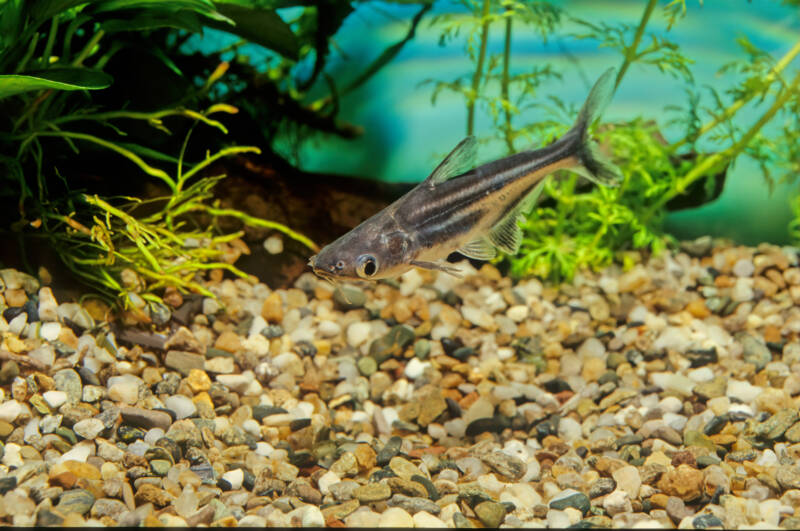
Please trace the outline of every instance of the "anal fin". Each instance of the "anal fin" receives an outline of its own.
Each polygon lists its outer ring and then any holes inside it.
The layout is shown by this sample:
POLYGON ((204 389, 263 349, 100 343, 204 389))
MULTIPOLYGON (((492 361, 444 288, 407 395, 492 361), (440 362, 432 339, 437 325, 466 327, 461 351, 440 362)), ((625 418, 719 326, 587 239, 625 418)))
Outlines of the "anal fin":
POLYGON ((469 258, 472 258, 478 260, 492 260, 496 255, 496 251, 493 245, 485 237, 481 237, 466 244, 456 251, 469 258))

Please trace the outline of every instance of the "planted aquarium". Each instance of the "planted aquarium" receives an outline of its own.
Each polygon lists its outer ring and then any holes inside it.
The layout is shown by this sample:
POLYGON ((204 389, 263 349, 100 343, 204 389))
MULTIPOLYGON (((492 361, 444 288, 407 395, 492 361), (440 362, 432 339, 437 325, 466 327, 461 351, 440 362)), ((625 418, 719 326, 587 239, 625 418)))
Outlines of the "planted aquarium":
POLYGON ((745 2, 709 0, 457 0, 326 2, 275 0, 0 0, 0 398, 0 523, 17 527, 64 526, 797 528, 800 463, 800 6, 796 0, 745 2))

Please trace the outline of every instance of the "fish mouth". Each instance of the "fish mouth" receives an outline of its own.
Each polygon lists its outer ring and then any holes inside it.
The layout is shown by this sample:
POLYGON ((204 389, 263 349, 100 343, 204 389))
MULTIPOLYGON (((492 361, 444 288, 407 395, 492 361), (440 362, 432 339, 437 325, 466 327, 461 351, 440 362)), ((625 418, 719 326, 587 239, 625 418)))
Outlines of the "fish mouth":
POLYGON ((334 276, 328 271, 324 269, 317 267, 315 263, 317 255, 313 255, 309 260, 307 264, 311 269, 313 273, 322 278, 329 280, 333 280, 334 276))

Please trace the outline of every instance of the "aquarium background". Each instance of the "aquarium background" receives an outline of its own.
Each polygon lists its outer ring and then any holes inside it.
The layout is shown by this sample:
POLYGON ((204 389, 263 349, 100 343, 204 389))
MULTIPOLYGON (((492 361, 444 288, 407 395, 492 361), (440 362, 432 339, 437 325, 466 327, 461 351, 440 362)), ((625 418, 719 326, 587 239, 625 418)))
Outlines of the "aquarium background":
MULTIPOLYGON (((472 71, 459 38, 440 46, 441 28, 431 23, 431 15, 465 10, 460 4, 437 2, 397 57, 361 87, 341 97, 340 119, 364 127, 361 138, 347 139, 321 134, 302 144, 296 162, 303 170, 360 176, 392 182, 416 182, 424 179, 437 163, 465 134, 466 113, 463 99, 451 92, 442 92, 432 106, 433 85, 425 80, 449 80, 472 71)), ((696 86, 730 87, 736 76, 718 74, 719 67, 742 56, 735 39, 742 35, 777 58, 787 51, 800 31, 800 19, 797 8, 772 1, 749 1, 687 2, 689 13, 669 31, 670 38, 682 47, 684 53, 697 61, 691 66, 696 86)), ((747 245, 767 241, 783 244, 789 241, 787 225, 792 216, 787 196, 796 194, 794 186, 780 183, 771 193, 752 160, 740 156, 730 172, 721 197, 703 207, 669 214, 666 229, 682 240, 706 235, 729 237, 747 245)), ((595 40, 579 40, 568 35, 582 32, 578 25, 566 19, 560 31, 545 43, 537 32, 516 25, 512 43, 512 73, 549 63, 563 73, 563 79, 545 82, 539 93, 555 93, 567 102, 580 106, 596 77, 609 66, 619 66, 618 52, 598 47, 595 40)), ((335 48, 328 70, 340 83, 358 74, 389 45, 403 38, 419 6, 369 1, 358 6, 335 36, 335 48)), ((628 120, 638 115, 656 116, 668 141, 677 138, 667 123, 673 116, 663 108, 685 102, 685 81, 660 74, 655 68, 633 64, 604 116, 606 121, 628 120)), ((590 21, 639 22, 643 2, 581 0, 560 3, 571 15, 590 21)), ((501 141, 481 145, 480 158, 486 160, 506 154, 501 141)), ((493 124, 486 113, 478 111, 475 134, 486 137, 493 124)), ((229 36, 207 34, 202 42, 196 41, 188 46, 216 47, 229 36)), ((489 39, 489 53, 500 53, 503 36, 496 25, 489 39)), ((744 126, 757 115, 753 104, 736 117, 744 126)), ((665 17, 655 16, 650 24, 650 31, 666 30, 665 17)), ((525 111, 516 123, 536 120, 536 110, 525 111)), ((254 45, 245 52, 255 58, 268 52, 254 45)), ((703 104, 710 104, 708 90, 701 90, 703 104)), ((328 89, 320 83, 320 95, 328 89)), ((531 147, 539 145, 532 137, 531 147)))

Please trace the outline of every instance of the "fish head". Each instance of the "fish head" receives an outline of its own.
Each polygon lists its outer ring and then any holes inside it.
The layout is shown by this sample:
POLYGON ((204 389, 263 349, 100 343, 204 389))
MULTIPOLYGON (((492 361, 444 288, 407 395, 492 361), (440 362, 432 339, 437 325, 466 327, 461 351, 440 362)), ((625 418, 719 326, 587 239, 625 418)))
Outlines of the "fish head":
POLYGON ((318 254, 311 257, 309 264, 316 275, 333 281, 346 280, 375 280, 397 276, 412 268, 407 259, 409 244, 408 235, 402 231, 383 232, 374 227, 362 225, 326 246, 318 254))

